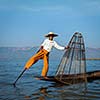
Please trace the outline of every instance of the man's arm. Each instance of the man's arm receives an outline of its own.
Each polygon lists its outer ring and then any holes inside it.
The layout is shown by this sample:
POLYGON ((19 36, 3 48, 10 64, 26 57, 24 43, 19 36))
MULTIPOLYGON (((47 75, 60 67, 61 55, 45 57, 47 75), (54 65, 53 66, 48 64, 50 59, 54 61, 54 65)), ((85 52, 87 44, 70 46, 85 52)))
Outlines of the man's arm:
POLYGON ((54 47, 60 50, 70 49, 69 48, 69 46, 63 47, 59 45, 55 42, 54 47))
POLYGON ((54 47, 60 50, 65 50, 65 47, 58 45, 54 40, 54 47))

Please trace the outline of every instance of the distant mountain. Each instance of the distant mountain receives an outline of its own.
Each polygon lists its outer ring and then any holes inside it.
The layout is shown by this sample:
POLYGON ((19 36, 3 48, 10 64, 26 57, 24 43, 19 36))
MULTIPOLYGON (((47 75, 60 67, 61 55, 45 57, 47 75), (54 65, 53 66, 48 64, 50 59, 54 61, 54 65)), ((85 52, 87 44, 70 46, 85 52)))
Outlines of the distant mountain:
POLYGON ((87 47, 86 50, 86 57, 89 58, 100 58, 100 48, 91 48, 87 47))
MULTIPOLYGON (((39 48, 40 47, 32 47, 34 48, 28 47, 0 47, 0 60, 5 59, 5 60, 12 59, 10 60, 15 59, 27 59, 31 57, 32 55, 36 53, 39 48)), ((87 47, 86 50, 86 57, 89 58, 100 58, 100 48, 91 48, 87 47)), ((62 51, 58 51, 60 50, 53 49, 51 53, 50 54, 50 59, 55 59, 53 60, 61 58, 64 52, 62 51)))
POLYGON ((0 60, 11 60, 16 59, 17 60, 26 59, 30 57, 37 51, 37 47, 32 47, 34 48, 28 47, 0 47, 0 60))

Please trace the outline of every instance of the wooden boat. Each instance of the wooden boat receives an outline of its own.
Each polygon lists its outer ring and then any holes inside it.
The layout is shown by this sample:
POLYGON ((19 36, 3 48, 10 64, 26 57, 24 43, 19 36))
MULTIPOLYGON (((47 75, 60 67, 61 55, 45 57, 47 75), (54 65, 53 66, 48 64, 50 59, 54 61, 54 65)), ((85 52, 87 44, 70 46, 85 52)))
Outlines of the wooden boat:
MULTIPOLYGON (((91 81, 100 79, 100 70, 97 70, 97 71, 91 71, 86 73, 86 78, 87 78, 87 80, 89 83, 91 81)), ((66 79, 67 81, 73 80, 75 78, 75 81, 77 79, 77 82, 78 82, 78 80, 83 80, 83 77, 82 77, 83 75, 82 74, 77 74, 77 75, 63 75, 64 78, 64 80, 66 79), (75 77, 73 78, 73 77, 75 77)), ((38 78, 39 80, 43 80, 43 81, 51 81, 51 82, 62 83, 62 81, 56 79, 56 77, 55 76, 47 76, 47 78, 41 77, 41 76, 40 77, 38 76, 36 78, 38 78)), ((79 81, 80 82, 80 81, 79 81)), ((81 82, 82 82, 82 81, 81 82)))

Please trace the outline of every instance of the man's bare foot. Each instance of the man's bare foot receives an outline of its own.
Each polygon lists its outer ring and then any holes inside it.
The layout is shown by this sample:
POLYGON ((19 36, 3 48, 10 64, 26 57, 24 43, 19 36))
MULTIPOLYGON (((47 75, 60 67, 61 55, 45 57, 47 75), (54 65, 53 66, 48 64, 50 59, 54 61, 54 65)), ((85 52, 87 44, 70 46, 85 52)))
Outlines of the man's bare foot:
POLYGON ((44 79, 50 79, 46 76, 43 76, 44 79))
POLYGON ((38 80, 45 79, 50 79, 46 76, 42 76, 40 77, 39 77, 34 78, 38 80))

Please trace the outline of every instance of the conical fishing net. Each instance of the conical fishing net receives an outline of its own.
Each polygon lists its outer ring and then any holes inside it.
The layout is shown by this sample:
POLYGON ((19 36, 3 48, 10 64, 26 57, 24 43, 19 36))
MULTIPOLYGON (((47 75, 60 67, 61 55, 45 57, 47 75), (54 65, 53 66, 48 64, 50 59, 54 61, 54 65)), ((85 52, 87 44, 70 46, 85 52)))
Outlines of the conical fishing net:
POLYGON ((86 63, 85 52, 85 48, 84 41, 83 37, 81 33, 76 32, 72 37, 68 45, 69 47, 65 52, 59 65, 56 73, 55 78, 59 81, 65 84, 74 84, 82 82, 83 84, 85 81, 85 84, 87 80, 86 77, 86 63))

